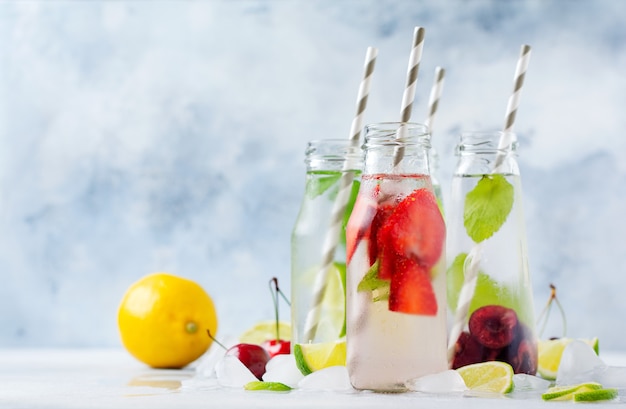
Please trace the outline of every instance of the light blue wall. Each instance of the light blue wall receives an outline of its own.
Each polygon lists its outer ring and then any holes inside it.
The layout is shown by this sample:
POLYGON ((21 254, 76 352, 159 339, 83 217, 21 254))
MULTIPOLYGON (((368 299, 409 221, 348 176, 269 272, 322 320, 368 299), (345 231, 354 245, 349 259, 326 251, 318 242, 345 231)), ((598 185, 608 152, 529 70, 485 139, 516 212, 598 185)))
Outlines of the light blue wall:
MULTIPOLYGON (((413 119, 423 121, 435 65, 448 70, 433 142, 442 157, 442 179, 445 192, 455 161, 452 154, 459 130, 501 128, 520 44, 531 44, 533 51, 516 125, 521 144, 520 153, 536 310, 540 310, 548 296, 548 283, 555 283, 568 314, 569 336, 599 336, 605 349, 624 349, 626 267, 626 164, 622 157, 626 147, 626 1, 312 1, 50 1, 0 2, 0 186, 1 190, 0 249, 0 346, 117 346, 116 308, 127 285, 147 273, 165 270, 197 280, 211 293, 217 304, 222 334, 236 334, 259 320, 273 317, 267 281, 276 275, 286 289, 289 281, 289 236, 303 190, 303 151, 307 139, 348 136, 365 48, 372 44, 380 49, 366 122, 398 120, 413 26, 425 26, 426 36, 413 119)), ((549 335, 560 335, 560 324, 554 320, 549 335)))

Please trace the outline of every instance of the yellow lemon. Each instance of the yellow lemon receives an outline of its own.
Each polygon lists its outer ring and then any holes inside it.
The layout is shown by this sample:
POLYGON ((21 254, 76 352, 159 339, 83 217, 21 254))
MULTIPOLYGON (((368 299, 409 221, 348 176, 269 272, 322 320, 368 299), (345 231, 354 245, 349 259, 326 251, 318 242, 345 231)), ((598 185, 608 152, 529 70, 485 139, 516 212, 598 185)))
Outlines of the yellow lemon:
POLYGON ((207 329, 214 335, 217 329, 217 317, 212 299, 199 284, 190 280, 166 273, 156 273, 145 276, 130 286, 123 297, 118 312, 118 325, 123 345, 134 357, 152 367, 159 368, 182 368, 201 356, 209 347, 212 341, 207 334, 207 329))

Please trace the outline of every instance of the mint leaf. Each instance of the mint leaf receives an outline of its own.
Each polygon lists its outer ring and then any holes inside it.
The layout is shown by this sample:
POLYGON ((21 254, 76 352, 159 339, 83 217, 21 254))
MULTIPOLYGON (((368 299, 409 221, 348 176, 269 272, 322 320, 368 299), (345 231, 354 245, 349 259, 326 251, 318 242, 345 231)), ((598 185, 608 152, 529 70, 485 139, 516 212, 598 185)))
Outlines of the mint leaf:
POLYGON ((357 292, 368 291, 372 291, 389 287, 389 281, 378 278, 378 261, 376 261, 370 268, 363 278, 359 283, 357 287, 357 292))
POLYGON ((500 174, 485 175, 479 180, 477 184, 466 196, 464 210, 464 224, 467 234, 475 243, 479 243, 489 238, 500 229, 506 220, 512 208, 514 199, 514 190, 512 185, 500 174))
POLYGON ((341 173, 337 171, 313 171, 308 174, 312 175, 316 175, 308 182, 306 189, 306 194, 308 198, 312 199, 323 194, 339 180, 341 176, 341 173))

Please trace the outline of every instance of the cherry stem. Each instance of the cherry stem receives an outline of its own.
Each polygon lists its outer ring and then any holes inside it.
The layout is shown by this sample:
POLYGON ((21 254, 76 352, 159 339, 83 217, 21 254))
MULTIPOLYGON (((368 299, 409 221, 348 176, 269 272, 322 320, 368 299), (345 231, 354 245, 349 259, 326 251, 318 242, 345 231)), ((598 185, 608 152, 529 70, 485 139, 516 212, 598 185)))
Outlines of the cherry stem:
POLYGON ((208 335, 211 339, 213 341, 225 350, 228 350, 228 348, 227 348, 212 335, 209 329, 206 330, 206 331, 208 335))
POLYGON ((278 295, 279 291, 278 280, 275 276, 269 281, 270 288, 270 292, 272 297, 275 313, 276 338, 277 343, 280 339, 279 328, 279 316, 278 295))
POLYGON ((562 337, 565 337, 567 332, 567 325, 566 318, 564 310, 557 297, 556 292, 556 286, 550 283, 550 295, 547 303, 540 315, 537 321, 538 326, 542 322, 540 331, 539 332, 539 336, 541 337, 546 326, 548 321, 549 316, 552 306, 552 302, 555 302, 559 310, 561 315, 563 328, 563 332, 562 337))

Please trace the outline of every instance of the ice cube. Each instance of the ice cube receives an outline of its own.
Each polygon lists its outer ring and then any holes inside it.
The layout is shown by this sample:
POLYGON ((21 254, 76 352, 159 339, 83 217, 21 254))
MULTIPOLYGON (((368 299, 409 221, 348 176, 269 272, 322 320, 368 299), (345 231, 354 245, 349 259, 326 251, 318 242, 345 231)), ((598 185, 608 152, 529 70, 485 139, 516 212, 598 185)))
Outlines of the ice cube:
POLYGON ((181 390, 209 390, 218 388, 219 384, 216 378, 209 378, 202 376, 195 375, 197 376, 191 378, 182 380, 181 383, 181 390))
POLYGON ((566 346, 563 352, 557 374, 556 385, 567 385, 594 381, 597 382, 598 375, 606 370, 607 366, 597 355, 590 345, 580 340, 574 340, 566 346))
POLYGON ((218 383, 222 386, 231 387, 242 387, 249 382, 258 380, 246 366, 236 357, 228 355, 221 358, 216 364, 215 369, 218 383))
POLYGON ((297 387, 299 381, 304 378, 304 376, 297 367, 294 355, 280 354, 273 357, 266 365, 266 372, 263 376, 263 380, 269 382, 280 382, 293 388, 297 387))
POLYGON ((547 390, 550 386, 551 382, 543 378, 531 375, 523 374, 516 374, 513 376, 514 388, 515 391, 530 391, 543 392, 547 390))
POLYGON ((434 374, 423 376, 407 382, 407 386, 410 390, 414 391, 432 393, 444 393, 463 392, 468 389, 463 379, 456 370, 447 370, 442 372, 434 374))
POLYGON ((349 380, 349 376, 345 366, 332 366, 317 371, 310 374, 305 377, 298 382, 298 388, 305 390, 323 390, 342 391, 353 390, 352 386, 349 380))
POLYGON ((606 388, 611 388, 626 389, 626 367, 620 367, 610 366, 601 371, 597 375, 597 382, 601 384, 606 388))

